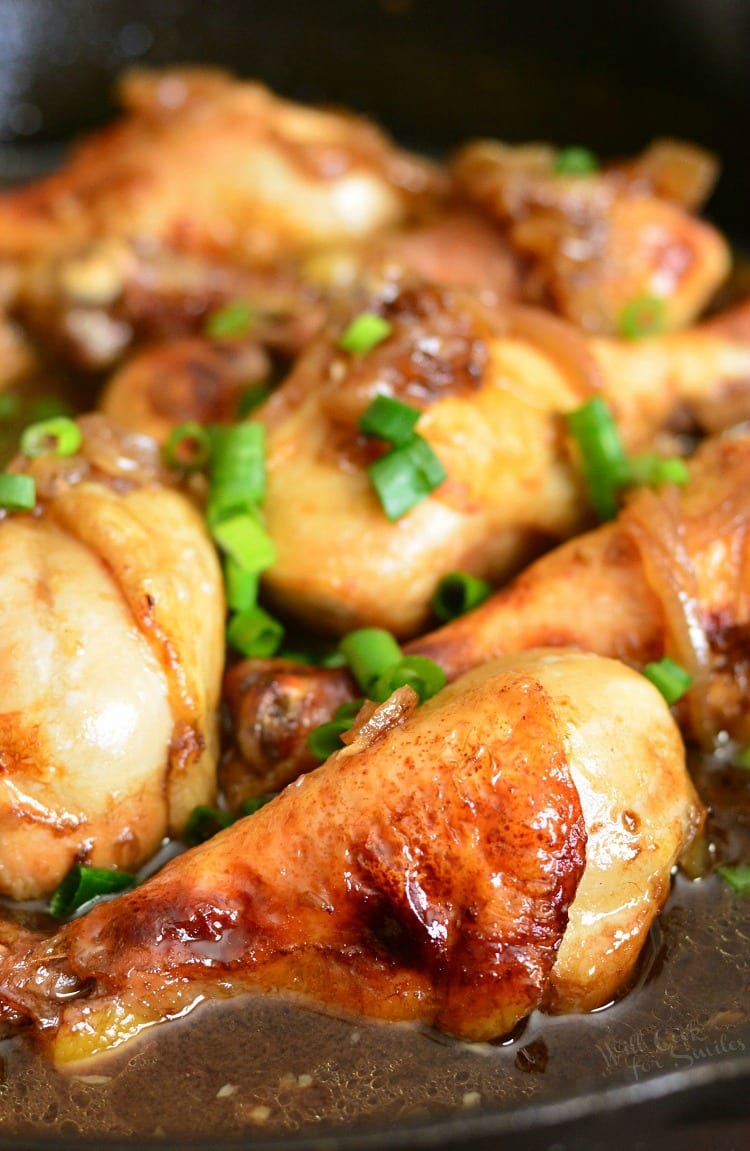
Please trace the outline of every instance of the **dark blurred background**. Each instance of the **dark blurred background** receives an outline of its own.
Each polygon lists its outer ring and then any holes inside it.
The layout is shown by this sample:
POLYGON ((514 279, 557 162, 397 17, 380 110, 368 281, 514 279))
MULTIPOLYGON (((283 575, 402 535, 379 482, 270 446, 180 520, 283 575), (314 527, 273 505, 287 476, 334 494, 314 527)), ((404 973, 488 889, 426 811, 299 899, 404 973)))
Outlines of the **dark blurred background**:
POLYGON ((557 144, 584 143, 607 155, 635 150, 657 133, 683 136, 713 147, 724 159, 725 171, 712 211, 734 234, 749 234, 750 172, 746 126, 750 121, 750 0, 470 0, 124 0, 0 0, 0 173, 10 180, 55 156, 51 145, 112 115, 112 79, 127 65, 209 61, 263 79, 283 93, 306 100, 345 103, 382 121, 404 141, 439 153, 469 135, 491 134, 508 140, 547 139, 557 144))

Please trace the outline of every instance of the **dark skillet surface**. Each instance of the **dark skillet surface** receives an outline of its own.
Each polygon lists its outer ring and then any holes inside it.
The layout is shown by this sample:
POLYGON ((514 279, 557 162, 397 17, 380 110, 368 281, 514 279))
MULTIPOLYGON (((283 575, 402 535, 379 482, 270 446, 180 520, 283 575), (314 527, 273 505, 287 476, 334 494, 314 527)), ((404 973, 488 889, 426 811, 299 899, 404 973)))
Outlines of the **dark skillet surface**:
MULTIPOLYGON (((341 0, 210 3, 187 0, 0 0, 0 173, 12 180, 51 162, 61 141, 108 118, 111 79, 130 63, 211 62, 257 77, 297 99, 343 103, 382 121, 401 141, 441 153, 469 135, 587 144, 607 154, 636 150, 656 134, 681 135, 714 148, 724 160, 724 175, 710 212, 734 237, 749 237, 750 169, 746 132, 750 116, 746 63, 750 56, 750 5, 743 0, 656 0, 594 5, 578 0, 483 3, 479 0, 341 0)), ((655 937, 640 987, 628 1001, 588 1021, 532 1021, 513 1047, 471 1055, 448 1042, 364 1027, 364 1054, 342 1056, 351 1076, 332 1075, 327 1090, 349 1092, 349 1105, 337 1109, 326 1096, 298 1108, 304 1127, 288 1135, 270 1125, 248 1124, 249 1135, 227 1134, 215 1107, 200 1147, 236 1146, 237 1138, 255 1148, 479 1148, 683 1148, 728 1150, 747 1146, 750 1133, 750 1031, 742 1013, 750 998, 750 903, 736 901, 712 878, 698 893, 682 882, 655 937), (467 1107, 462 1096, 479 1086, 479 1103, 467 1107), (403 1083, 407 1106, 397 1097, 403 1083)), ((259 1037, 272 1035, 263 1053, 268 1076, 321 1064, 357 1030, 357 1026, 268 1002, 206 1022, 209 1033, 244 1026, 248 1048, 258 1057, 259 1037)), ((47 1138, 0 1136, 0 1147, 78 1147, 88 1145, 69 1130, 47 1138)), ((204 1053, 198 1059, 211 1103, 226 1070, 204 1053)), ((195 1049, 179 1023, 173 1030, 173 1060, 193 1061, 195 1049)), ((146 1107, 150 1072, 148 1062, 133 1085, 146 1107)), ((185 1146, 189 1132, 175 1128, 176 1143, 161 1139, 159 1146, 185 1146)), ((750 851, 750 828, 745 826, 743 851, 750 851)), ((176 1083, 174 1111, 186 1084, 176 1083)))

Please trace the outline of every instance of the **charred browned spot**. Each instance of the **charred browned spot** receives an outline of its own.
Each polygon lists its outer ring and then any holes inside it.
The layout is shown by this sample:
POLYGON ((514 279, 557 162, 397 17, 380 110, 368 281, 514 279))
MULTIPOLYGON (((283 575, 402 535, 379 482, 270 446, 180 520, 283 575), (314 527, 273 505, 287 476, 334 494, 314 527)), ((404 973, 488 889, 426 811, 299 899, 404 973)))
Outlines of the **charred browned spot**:
MULTIPOLYGON (((210 353, 201 358, 193 355, 171 366, 167 365, 165 372, 155 373, 150 382, 149 401, 155 412, 176 422, 192 420, 202 423, 227 421, 235 418, 241 390, 239 382, 231 377, 222 362, 210 358, 210 353)), ((264 357, 258 352, 260 363, 255 378, 263 378, 266 366, 264 357)))
POLYGON ((372 305, 392 326, 387 339, 364 355, 349 357, 343 354, 330 365, 329 383, 320 400, 322 411, 331 425, 332 438, 324 451, 334 454, 343 466, 362 466, 369 450, 357 430, 357 420, 376 394, 383 394, 422 409, 444 398, 471 394, 481 387, 488 358, 488 341, 497 331, 498 319, 462 291, 411 283, 372 305))
POLYGON ((747 686, 750 672, 750 623, 733 623, 734 612, 727 609, 724 613, 713 612, 705 621, 706 630, 714 657, 716 671, 729 671, 741 684, 747 686))
POLYGON ((224 690, 230 716, 230 748, 221 767, 221 777, 230 805, 236 808, 246 799, 266 791, 276 791, 318 762, 307 749, 307 737, 314 728, 329 720, 338 705, 355 697, 354 684, 348 674, 337 669, 324 669, 300 665, 284 660, 246 660, 235 665, 225 675, 224 690))
POLYGON ((621 820, 625 828, 631 833, 635 833, 639 830, 641 821, 637 813, 627 810, 622 812, 621 820))

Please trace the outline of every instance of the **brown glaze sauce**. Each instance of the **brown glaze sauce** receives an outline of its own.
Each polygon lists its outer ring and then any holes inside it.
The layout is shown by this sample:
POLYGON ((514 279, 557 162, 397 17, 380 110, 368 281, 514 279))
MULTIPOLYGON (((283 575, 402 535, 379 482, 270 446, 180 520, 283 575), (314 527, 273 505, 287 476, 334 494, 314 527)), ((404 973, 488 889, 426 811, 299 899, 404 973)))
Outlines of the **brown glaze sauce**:
MULTIPOLYGON (((750 1053, 750 899, 735 895, 717 874, 695 881, 678 874, 664 913, 657 922, 641 962, 637 984, 618 1002, 590 1016, 554 1017, 536 1013, 509 1040, 498 1044, 464 1044, 424 1028, 337 1017, 286 998, 245 996, 199 1007, 186 1018, 158 1027, 109 1056, 66 1074, 57 1072, 22 1038, 0 1042, 0 1134, 202 1136, 312 1131, 330 1126, 367 1125, 478 1108, 496 1108, 621 1082, 633 1083, 662 1073, 750 1053)), ((750 859, 750 773, 705 757, 692 764, 699 790, 711 807, 709 865, 750 859)))

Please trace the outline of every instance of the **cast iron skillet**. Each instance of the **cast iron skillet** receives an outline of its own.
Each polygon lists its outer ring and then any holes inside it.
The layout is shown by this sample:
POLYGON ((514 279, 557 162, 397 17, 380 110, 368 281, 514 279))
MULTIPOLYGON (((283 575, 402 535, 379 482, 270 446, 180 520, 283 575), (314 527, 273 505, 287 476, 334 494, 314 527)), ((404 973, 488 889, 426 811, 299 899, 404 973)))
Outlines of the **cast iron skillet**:
MULTIPOLYGON (((0 0, 0 173, 5 180, 22 179, 53 162, 66 139, 105 120, 112 112, 109 94, 113 77, 128 65, 209 62, 264 80, 280 92, 302 100, 340 103, 374 116, 402 142, 441 154, 468 136, 491 135, 511 141, 542 139, 561 144, 584 143, 607 155, 635 151, 655 135, 679 135, 711 147, 723 158, 724 176, 709 211, 739 243, 750 239, 750 161, 745 140, 750 104, 745 62, 750 58, 750 5, 744 0, 628 0, 595 4, 582 0, 306 0, 211 2, 207 0, 0 0)), ((590 1078, 536 1095, 534 1102, 483 1106, 390 1123, 373 1122, 272 1137, 256 1130, 241 1140, 256 1149, 350 1151, 419 1148, 586 1148, 595 1151, 632 1147, 721 1151, 746 1145, 750 1134, 750 1033, 745 1027, 729 1051, 702 1050, 692 1061, 680 1056, 690 1045, 677 1034, 667 1065, 625 1074, 630 1054, 637 1057, 639 1040, 623 1056, 621 1071, 598 1084, 590 1078)), ((103 1141, 2 1136, 0 1147, 103 1147, 103 1141)), ((731 974, 740 1002, 750 996, 747 966, 731 974)), ((205 1149, 239 1145, 218 1133, 198 1142, 205 1149)), ((186 1147, 185 1138, 158 1141, 160 1147, 186 1147)), ((144 1146, 141 1139, 108 1143, 112 1147, 144 1146)), ((654 1008, 652 1037, 664 1023, 654 1008)))

